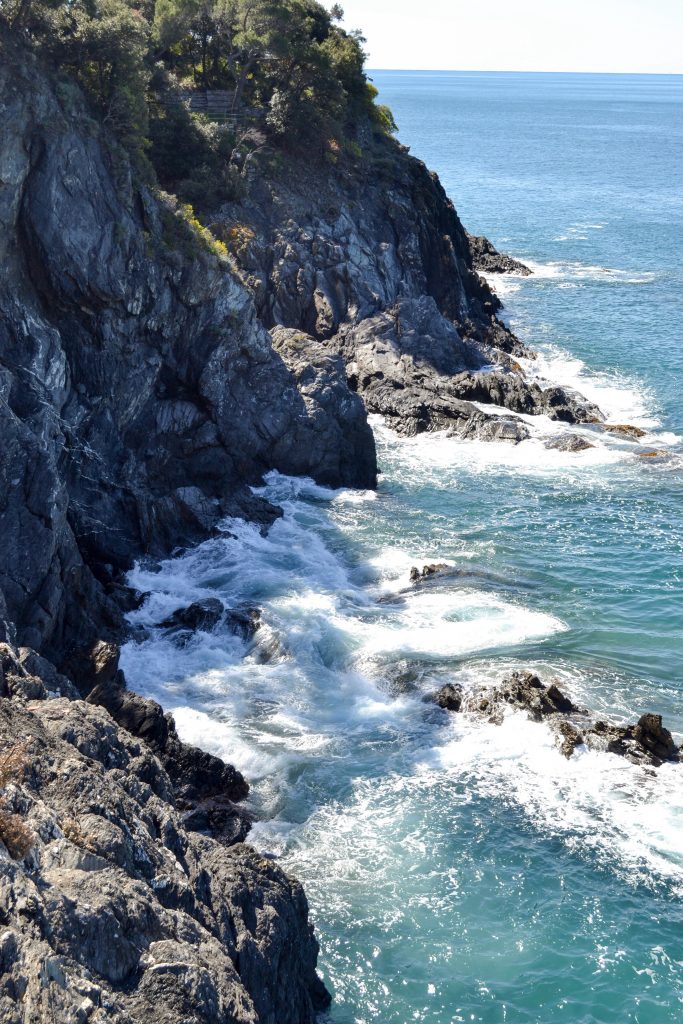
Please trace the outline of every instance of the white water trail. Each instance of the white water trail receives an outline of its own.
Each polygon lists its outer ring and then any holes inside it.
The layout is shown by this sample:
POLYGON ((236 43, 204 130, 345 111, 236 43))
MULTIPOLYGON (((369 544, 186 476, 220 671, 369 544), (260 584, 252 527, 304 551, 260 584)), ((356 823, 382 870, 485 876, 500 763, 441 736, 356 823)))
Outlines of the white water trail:
MULTIPOLYGON (((236 520, 225 521, 226 533, 156 567, 137 566, 130 583, 149 594, 142 608, 130 616, 134 624, 149 630, 148 640, 126 645, 121 662, 132 687, 154 697, 175 714, 181 737, 233 762, 253 782, 252 805, 262 818, 253 840, 299 863, 311 841, 320 872, 339 856, 340 829, 349 835, 346 870, 354 871, 351 846, 388 843, 395 816, 412 819, 411 801, 462 780, 472 798, 509 801, 537 829, 628 875, 681 881, 683 866, 683 805, 674 768, 661 770, 655 784, 642 771, 609 755, 585 753, 567 762, 556 749, 547 728, 515 715, 499 727, 458 717, 445 721, 443 712, 421 699, 448 677, 460 677, 467 685, 466 658, 506 651, 508 668, 524 665, 524 644, 543 641, 567 628, 557 617, 529 608, 523 594, 482 588, 475 578, 451 589, 407 590, 407 569, 415 556, 394 543, 367 559, 353 560, 354 526, 381 501, 375 495, 326 490, 306 481, 270 474, 262 493, 283 505, 284 515, 264 536, 255 525, 236 520), (246 604, 262 607, 265 636, 248 645, 221 629, 197 633, 181 648, 157 624, 175 609, 206 596, 219 596, 228 608, 246 604), (418 666, 416 688, 397 693, 391 684, 393 667, 399 661, 418 666), (343 515, 350 502, 357 511, 351 521, 343 515), (271 660, 260 658, 265 643, 271 660)), ((504 663, 493 657, 490 680, 501 677, 504 663)), ((482 682, 482 668, 470 680, 482 682)))

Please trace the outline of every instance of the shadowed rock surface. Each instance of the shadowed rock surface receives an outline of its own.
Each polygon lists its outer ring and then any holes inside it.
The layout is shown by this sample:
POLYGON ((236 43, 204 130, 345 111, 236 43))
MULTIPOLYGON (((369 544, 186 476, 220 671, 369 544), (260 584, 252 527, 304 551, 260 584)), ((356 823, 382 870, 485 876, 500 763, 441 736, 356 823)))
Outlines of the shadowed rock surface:
POLYGON ((509 273, 525 276, 529 276, 533 273, 525 264, 505 254, 500 253, 485 236, 472 236, 468 232, 467 236, 472 256, 473 267, 480 273, 509 273))
POLYGON ((259 321, 250 295, 227 262, 218 260, 174 213, 134 179, 124 154, 90 119, 76 91, 60 92, 30 54, 3 33, 0 37, 0 101, 3 107, 0 207, 0 398, 0 430, 4 441, 0 469, 0 529, 5 543, 0 578, 6 614, 4 632, 62 664, 73 649, 119 631, 122 616, 112 594, 119 576, 140 553, 160 555, 205 537, 219 518, 229 512, 269 523, 279 512, 248 490, 269 469, 308 474, 325 484, 372 487, 376 478, 374 443, 360 399, 348 389, 340 362, 298 359, 295 373, 306 380, 303 389, 259 321))
MULTIPOLYGON (((199 821, 185 823, 175 804, 173 782, 147 744, 116 725, 104 708, 61 698, 53 700, 5 700, 0 703, 0 750, 23 749, 23 755, 3 796, 28 830, 30 851, 14 859, 0 840, 0 910, 2 914, 0 1018, 10 1024, 34 1024, 38 1021, 85 1021, 136 1024, 187 1021, 200 1024, 309 1024, 330 999, 315 972, 317 948, 302 887, 272 862, 245 845, 226 846, 196 831, 199 821)), ((4 816, 0 823, 0 838, 7 837, 4 816)))

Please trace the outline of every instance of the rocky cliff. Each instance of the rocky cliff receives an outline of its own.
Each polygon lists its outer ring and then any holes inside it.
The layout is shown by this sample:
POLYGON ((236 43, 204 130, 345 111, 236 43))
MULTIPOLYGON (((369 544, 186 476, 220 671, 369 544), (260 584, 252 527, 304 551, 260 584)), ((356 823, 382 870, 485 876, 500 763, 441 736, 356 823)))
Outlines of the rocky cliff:
POLYGON ((125 613, 137 599, 122 582, 135 558, 163 555, 208 535, 225 514, 242 514, 267 526, 280 513, 249 489, 273 468, 333 486, 374 487, 378 468, 367 412, 379 412, 401 433, 447 428, 463 436, 521 440, 524 423, 480 409, 475 401, 572 422, 600 417, 581 397, 528 382, 513 358, 525 349, 497 318, 499 303, 475 268, 501 260, 489 244, 468 237, 437 179, 393 141, 370 130, 355 164, 309 166, 292 155, 271 176, 252 169, 245 198, 214 213, 212 228, 233 250, 230 259, 175 203, 140 180, 122 149, 92 117, 74 84, 45 72, 31 52, 0 28, 0 537, 0 814, 1 1016, 6 1021, 236 1022, 309 1024, 328 997, 315 972, 317 949, 301 887, 242 843, 249 821, 238 808, 249 787, 237 769, 182 743, 164 709, 127 691, 117 660, 125 613))
POLYGON ((315 972, 317 948, 302 887, 273 863, 242 844, 226 846, 200 833, 188 831, 177 809, 172 781, 146 743, 117 727, 107 711, 74 699, 37 699, 42 680, 28 674, 6 645, 0 645, 0 785, 4 793, 0 816, 0 1018, 9 1024, 88 1022, 92 1024, 178 1024, 309 1024, 330 999, 315 972))
POLYGON ((262 321, 271 329, 277 325, 303 332, 300 345, 304 350, 316 340, 343 357, 350 386, 362 396, 368 411, 382 414, 389 425, 404 435, 445 428, 460 436, 520 441, 530 434, 522 421, 480 409, 474 403, 490 404, 518 413, 541 414, 569 423, 601 420, 600 411, 577 394, 528 380, 514 355, 532 355, 497 316, 502 305, 477 270, 529 274, 526 267, 496 252, 489 241, 468 235, 436 176, 394 140, 366 132, 363 154, 354 161, 320 167, 290 157, 278 175, 253 179, 246 201, 227 205, 212 218, 214 230, 231 244, 262 321))
POLYGON ((277 511, 256 501, 247 487, 269 469, 310 476, 327 485, 374 486, 376 471, 373 440, 361 401, 348 389, 340 362, 318 354, 306 367, 306 388, 298 386, 304 370, 299 352, 291 370, 288 348, 276 352, 248 293, 228 263, 214 256, 181 217, 134 180, 124 154, 97 128, 73 87, 43 74, 32 56, 5 36, 0 40, 0 100, 4 125, 0 145, 0 410, 3 451, 0 466, 0 527, 5 545, 0 571, 5 633, 65 664, 74 646, 82 646, 118 624, 117 606, 108 598, 118 574, 139 554, 160 554, 204 536, 222 514, 239 512, 269 521, 277 511))

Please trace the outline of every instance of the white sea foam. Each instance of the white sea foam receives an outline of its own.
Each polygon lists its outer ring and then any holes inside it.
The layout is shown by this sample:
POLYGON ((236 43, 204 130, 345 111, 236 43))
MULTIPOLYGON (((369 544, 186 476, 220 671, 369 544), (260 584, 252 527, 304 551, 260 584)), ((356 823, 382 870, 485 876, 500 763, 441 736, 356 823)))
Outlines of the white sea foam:
MULTIPOLYGON (((593 282, 601 284, 635 285, 652 283, 657 277, 656 272, 643 271, 639 272, 597 265, 588 264, 572 260, 562 260, 543 262, 525 259, 524 262, 532 272, 532 276, 523 279, 532 285, 537 281, 549 280, 558 281, 593 282)), ((495 275, 495 287, 502 275, 495 275)))
MULTIPOLYGON (((514 650, 529 641, 539 642, 567 628, 558 617, 529 608, 522 600, 480 587, 475 577, 454 590, 427 587, 405 592, 408 570, 424 553, 392 544, 376 554, 368 570, 373 585, 357 585, 343 553, 325 544, 325 526, 346 495, 273 473, 263 489, 267 497, 284 501, 285 514, 266 535, 238 519, 225 522, 230 532, 152 568, 136 567, 130 582, 152 593, 131 619, 153 631, 147 642, 127 644, 121 661, 132 686, 155 697, 174 712, 181 737, 235 763, 254 784, 252 799, 264 821, 255 829, 254 842, 292 857, 293 866, 315 874, 331 865, 350 876, 377 869, 378 858, 414 856, 428 844, 428 828, 396 826, 402 817, 409 821, 425 798, 437 802, 444 787, 456 782, 467 793, 513 805, 541 832, 557 836, 573 850, 641 878, 649 873, 678 882, 683 863, 683 800, 674 770, 661 769, 655 783, 640 770, 612 756, 583 752, 568 762, 560 755, 547 728, 515 715, 498 727, 456 716, 438 730, 419 693, 395 697, 382 685, 384 666, 402 657, 435 666, 476 653, 497 656, 489 674, 499 679, 502 650, 514 662, 514 650), (263 664, 256 649, 222 631, 198 633, 182 648, 154 625, 174 608, 207 595, 218 595, 230 607, 243 602, 261 606, 268 637, 286 653, 263 664), (352 794, 339 803, 336 795, 347 787, 352 794), (385 773, 376 778, 378 757, 385 773)), ((453 462, 453 439, 430 436, 417 443, 396 442, 402 451, 411 450, 428 476, 429 460, 449 446, 453 462)), ((488 674, 480 659, 474 677, 480 683, 488 674)), ((372 499, 357 509, 360 516, 375 509, 372 499)), ((473 461, 497 447, 482 444, 473 461)))
POLYGON ((552 345, 545 345, 539 351, 535 360, 524 359, 520 360, 530 378, 560 384, 577 391, 600 408, 606 416, 608 423, 630 423, 648 431, 655 431, 661 422, 652 412, 654 397, 646 387, 637 381, 615 372, 608 373, 591 370, 583 361, 552 345))
POLYGON ((617 756, 580 747, 570 759, 564 758, 558 751, 551 731, 543 724, 531 722, 524 714, 510 712, 501 726, 482 724, 462 716, 452 719, 453 739, 436 750, 432 761, 425 764, 425 770, 432 771, 434 761, 445 770, 474 776, 478 792, 491 798, 513 801, 541 831, 560 837, 570 848, 616 866, 648 883, 654 877, 673 879, 683 894, 683 799, 676 765, 664 765, 655 776, 617 756))
POLYGON ((578 222, 571 225, 566 229, 564 234, 554 237, 553 241, 565 241, 586 240, 590 237, 586 232, 602 230, 607 226, 606 223, 596 223, 578 222))
MULTIPOLYGON (((418 473, 432 486, 453 487, 452 478, 444 475, 444 470, 453 470, 456 466, 474 475, 484 476, 501 472, 531 476, 557 476, 558 472, 566 482, 588 480, 586 471, 620 462, 632 456, 590 428, 568 427, 545 416, 530 416, 512 413, 499 407, 476 403, 478 407, 492 415, 515 415, 529 425, 533 436, 517 444, 461 439, 450 436, 445 432, 436 432, 414 438, 400 438, 381 423, 376 424, 375 431, 390 451, 393 464, 406 473, 418 473), (594 447, 580 452, 571 452, 548 448, 544 442, 569 431, 584 434, 594 447)), ((589 480, 599 486, 600 478, 594 474, 589 480)))

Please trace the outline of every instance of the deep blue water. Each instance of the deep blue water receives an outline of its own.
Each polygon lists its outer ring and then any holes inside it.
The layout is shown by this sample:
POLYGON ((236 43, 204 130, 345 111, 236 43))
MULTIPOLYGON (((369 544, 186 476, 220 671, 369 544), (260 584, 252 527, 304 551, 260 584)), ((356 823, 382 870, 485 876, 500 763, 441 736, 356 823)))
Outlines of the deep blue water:
POLYGON ((334 993, 333 1024, 450 1024, 461 1021, 549 1024, 673 1024, 683 1017, 683 767, 665 766, 653 775, 608 754, 580 751, 569 762, 560 756, 546 727, 512 714, 501 727, 447 716, 421 698, 445 677, 475 684, 524 665, 556 678, 585 705, 622 719, 655 709, 683 733, 683 369, 683 77, 375 72, 381 99, 393 108, 402 141, 440 175, 466 226, 531 264, 533 277, 495 280, 512 327, 541 354, 529 371, 576 387, 600 405, 613 423, 630 422, 648 431, 639 444, 591 435, 596 447, 574 455, 545 449, 553 424, 534 420, 534 437, 515 447, 458 441, 437 435, 402 441, 376 423, 383 474, 378 494, 335 492, 273 474, 264 489, 287 513, 266 538, 244 523, 155 571, 137 568, 133 581, 153 596, 136 617, 150 625, 174 607, 208 594, 261 604, 266 622, 255 650, 221 634, 199 635, 180 652, 159 634, 123 652, 130 681, 175 711, 182 735, 234 761, 254 783, 255 844, 274 852, 306 885, 321 945, 321 970, 334 993), (479 580, 459 590, 397 597, 413 564, 443 559, 503 578, 504 584, 479 580), (390 681, 398 660, 420 667, 416 690, 403 692, 390 681))

